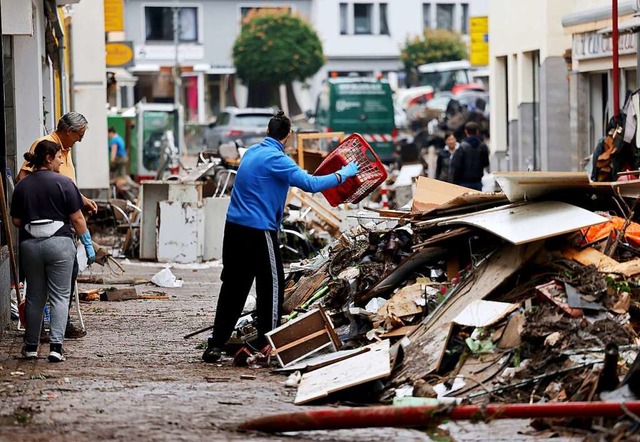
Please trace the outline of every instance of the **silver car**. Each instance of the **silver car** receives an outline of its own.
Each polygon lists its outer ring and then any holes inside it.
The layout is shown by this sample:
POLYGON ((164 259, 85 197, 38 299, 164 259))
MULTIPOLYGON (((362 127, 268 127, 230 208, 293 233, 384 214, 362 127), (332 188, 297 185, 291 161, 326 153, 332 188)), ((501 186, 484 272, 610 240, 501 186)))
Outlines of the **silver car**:
POLYGON ((257 143, 263 140, 266 134, 269 121, 277 111, 272 108, 249 108, 239 109, 235 107, 227 107, 219 114, 215 123, 211 123, 205 130, 205 142, 207 149, 214 152, 218 152, 219 146, 225 143, 232 143, 239 140, 245 146, 249 146, 257 143))

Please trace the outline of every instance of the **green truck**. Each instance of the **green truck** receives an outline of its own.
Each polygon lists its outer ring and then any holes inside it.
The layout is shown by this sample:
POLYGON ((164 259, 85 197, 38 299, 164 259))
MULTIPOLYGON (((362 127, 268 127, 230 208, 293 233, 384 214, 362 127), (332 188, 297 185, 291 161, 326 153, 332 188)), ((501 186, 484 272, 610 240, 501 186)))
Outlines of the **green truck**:
POLYGON ((383 162, 389 163, 394 161, 395 146, 394 141, 397 135, 394 118, 394 109, 391 89, 387 81, 383 80, 359 78, 339 77, 326 80, 318 97, 315 115, 315 125, 318 130, 325 132, 340 131, 348 135, 352 133, 358 133, 363 136, 375 151, 383 162))

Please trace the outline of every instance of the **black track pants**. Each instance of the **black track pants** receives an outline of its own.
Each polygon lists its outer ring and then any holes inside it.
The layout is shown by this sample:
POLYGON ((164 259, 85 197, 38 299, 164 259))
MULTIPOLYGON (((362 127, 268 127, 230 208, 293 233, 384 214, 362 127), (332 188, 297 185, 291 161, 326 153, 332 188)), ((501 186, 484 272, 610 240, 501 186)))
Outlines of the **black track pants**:
POLYGON ((284 271, 278 243, 277 232, 254 229, 226 222, 223 243, 223 270, 221 276, 222 284, 215 315, 213 334, 213 346, 220 348, 227 342, 241 313, 254 280, 256 281, 257 306, 257 321, 258 337, 255 343, 259 351, 267 342, 264 334, 277 327, 280 322, 284 292, 284 271))

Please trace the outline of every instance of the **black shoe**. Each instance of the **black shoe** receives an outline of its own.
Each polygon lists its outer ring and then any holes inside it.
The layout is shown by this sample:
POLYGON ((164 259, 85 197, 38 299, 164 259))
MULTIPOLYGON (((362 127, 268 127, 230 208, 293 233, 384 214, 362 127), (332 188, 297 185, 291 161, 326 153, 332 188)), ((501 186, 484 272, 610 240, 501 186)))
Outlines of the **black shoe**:
POLYGON ((25 344, 23 347, 21 352, 24 357, 29 360, 36 359, 38 355, 38 345, 29 345, 25 344))
POLYGON ((62 344, 51 344, 50 347, 50 352, 48 356, 48 360, 51 362, 61 362, 66 360, 62 347, 62 344))
POLYGON ((79 328, 72 324, 73 323, 68 322, 65 331, 64 338, 67 339, 79 339, 83 337, 87 334, 86 330, 79 328))
POLYGON ((220 348, 213 346, 212 339, 209 339, 207 348, 204 352, 202 356, 203 361, 207 363, 214 363, 221 359, 222 352, 220 348))

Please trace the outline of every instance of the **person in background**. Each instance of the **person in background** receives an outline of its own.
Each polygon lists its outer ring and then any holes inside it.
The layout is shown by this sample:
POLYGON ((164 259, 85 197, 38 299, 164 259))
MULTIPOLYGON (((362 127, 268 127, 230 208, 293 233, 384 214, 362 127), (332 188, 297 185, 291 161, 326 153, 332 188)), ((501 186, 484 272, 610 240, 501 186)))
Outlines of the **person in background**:
POLYGON ((455 151, 459 148, 459 144, 454 134, 448 131, 445 136, 445 145, 439 153, 438 153, 436 169, 436 179, 448 182, 453 182, 453 178, 451 174, 451 159, 455 151))
MULTIPOLYGON (((230 337, 244 306, 251 287, 255 278, 257 301, 257 336, 252 348, 243 347, 236 355, 257 356, 256 362, 268 362, 270 351, 265 334, 277 327, 281 317, 284 292, 284 272, 278 241, 278 235, 289 187, 294 186, 308 192, 318 192, 344 183, 346 179, 357 174, 359 168, 355 162, 346 165, 336 172, 325 176, 312 176, 298 166, 283 150, 291 135, 291 120, 280 110, 268 123, 267 137, 260 143, 252 146, 245 152, 236 175, 226 219, 222 251, 223 270, 221 275, 222 285, 217 304, 212 336, 208 340, 208 345, 201 358, 208 363, 216 362, 221 358, 222 348, 230 337)), ((247 358, 237 357, 233 361, 237 365, 245 364, 247 358)))
POLYGON ((108 132, 109 159, 110 163, 110 170, 112 178, 125 176, 129 175, 127 170, 128 164, 128 158, 125 144, 123 139, 116 131, 114 127, 109 127, 108 132))
POLYGON ((482 185, 481 181, 484 174, 484 169, 489 167, 489 153, 487 145, 480 139, 478 123, 473 122, 469 122, 465 124, 465 131, 466 137, 455 152, 451 160, 451 174, 453 178, 453 183, 465 187, 480 191, 482 190, 482 185))
POLYGON ((10 212, 13 224, 20 230, 20 248, 27 284, 25 317, 26 329, 22 354, 27 359, 37 358, 45 304, 48 298, 50 305, 50 344, 49 361, 58 363, 66 359, 62 348, 69 311, 69 299, 71 292, 72 273, 76 255, 72 226, 84 246, 90 264, 95 258, 95 252, 82 210, 84 203, 82 196, 73 182, 59 172, 64 161, 60 145, 50 140, 43 140, 36 145, 32 152, 25 153, 24 157, 32 172, 16 185, 11 204, 10 212))
MULTIPOLYGON (((38 138, 31 146, 29 151, 33 153, 34 149, 41 141, 46 140, 54 142, 61 147, 62 162, 59 169, 59 173, 69 178, 76 185, 76 175, 71 152, 76 143, 81 142, 87 129, 88 123, 85 117, 81 114, 77 112, 68 112, 59 119, 56 129, 48 135, 38 138)), ((68 339, 75 339, 80 338, 86 335, 86 331, 73 325, 69 319, 64 336, 68 339)), ((83 207, 89 215, 96 213, 97 209, 97 203, 81 194, 83 202, 83 207)), ((16 184, 34 171, 25 160, 16 178, 16 184)), ((77 261, 75 261, 74 268, 72 275, 71 287, 73 288, 79 271, 77 261)), ((73 301, 73 297, 70 297, 70 306, 73 301)), ((24 266, 20 265, 21 273, 24 266)))

